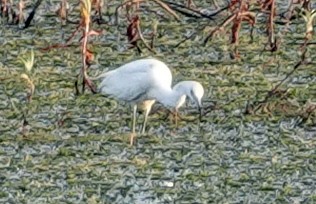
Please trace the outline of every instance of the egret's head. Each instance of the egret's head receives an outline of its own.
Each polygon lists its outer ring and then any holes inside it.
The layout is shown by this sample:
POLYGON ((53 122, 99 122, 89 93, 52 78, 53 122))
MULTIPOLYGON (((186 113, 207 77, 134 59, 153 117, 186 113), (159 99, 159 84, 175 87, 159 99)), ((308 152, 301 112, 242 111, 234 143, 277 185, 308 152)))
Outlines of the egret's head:
POLYGON ((182 81, 180 82, 174 86, 174 89, 178 91, 180 93, 182 93, 189 97, 191 102, 193 102, 198 109, 199 110, 200 118, 201 121, 203 112, 202 102, 202 98, 204 94, 204 89, 202 85, 199 82, 195 81, 182 81))

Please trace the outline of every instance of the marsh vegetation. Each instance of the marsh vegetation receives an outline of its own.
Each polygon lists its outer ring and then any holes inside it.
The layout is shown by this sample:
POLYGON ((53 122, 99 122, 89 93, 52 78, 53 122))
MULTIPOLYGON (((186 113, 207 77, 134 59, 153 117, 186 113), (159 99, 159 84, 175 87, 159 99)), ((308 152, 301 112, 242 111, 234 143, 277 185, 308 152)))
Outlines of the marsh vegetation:
POLYGON ((82 2, 52 0, 22 3, 15 1, 1 1, 0 64, 0 203, 312 203, 316 202, 316 110, 316 42, 313 32, 316 3, 309 1, 211 1, 134 1, 106 1, 101 4, 92 0, 91 12, 85 13, 82 2), (155 57, 164 61, 172 70, 175 83, 182 80, 195 80, 202 83, 206 91, 203 101, 204 111, 203 121, 199 124, 197 110, 189 104, 180 111, 181 118, 178 127, 174 126, 166 110, 159 104, 155 105, 149 119, 147 134, 138 135, 134 146, 130 147, 128 141, 131 124, 131 109, 115 100, 92 94, 95 83, 89 79, 107 70, 116 68, 128 61, 148 56, 155 57), (33 18, 27 18, 33 9, 33 18), (90 22, 81 19, 88 18, 90 22))

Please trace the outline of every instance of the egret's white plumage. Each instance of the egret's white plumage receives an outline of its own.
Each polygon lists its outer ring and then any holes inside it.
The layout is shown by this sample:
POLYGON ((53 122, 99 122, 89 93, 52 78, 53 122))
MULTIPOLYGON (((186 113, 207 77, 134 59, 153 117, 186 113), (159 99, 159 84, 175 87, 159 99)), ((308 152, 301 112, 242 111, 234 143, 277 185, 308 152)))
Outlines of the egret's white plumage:
POLYGON ((202 106, 202 101, 201 101, 204 94, 204 89, 202 85, 199 82, 195 81, 181 81, 174 86, 173 89, 186 94, 186 96, 188 96, 192 102, 196 103, 197 106, 200 107, 202 106))
MULTIPOLYGON (((186 95, 190 97, 190 99, 194 101, 201 107, 201 101, 204 91, 199 87, 201 86, 198 82, 188 81, 181 82, 172 89, 171 87, 172 81, 172 75, 170 70, 165 63, 153 58, 146 59, 141 59, 130 62, 114 70, 109 71, 100 75, 98 78, 102 78, 102 82, 98 85, 98 91, 103 94, 111 96, 121 101, 129 102, 133 107, 133 134, 135 131, 135 125, 137 108, 139 105, 143 105, 145 110, 145 118, 142 131, 144 132, 148 115, 155 100, 168 108, 174 109, 177 111, 180 106, 185 102, 186 95)), ((132 144, 132 137, 131 142, 132 144)))

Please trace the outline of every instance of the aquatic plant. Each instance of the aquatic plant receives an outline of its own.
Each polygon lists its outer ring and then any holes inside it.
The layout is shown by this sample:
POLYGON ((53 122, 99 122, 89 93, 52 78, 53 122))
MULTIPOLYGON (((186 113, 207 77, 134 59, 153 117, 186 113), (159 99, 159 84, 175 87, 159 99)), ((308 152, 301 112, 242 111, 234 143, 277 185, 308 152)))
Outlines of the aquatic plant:
POLYGON ((32 48, 30 55, 31 56, 25 57, 20 56, 19 59, 23 64, 25 68, 25 73, 22 73, 20 77, 25 81, 28 88, 27 100, 30 102, 32 101, 32 97, 34 93, 35 89, 35 86, 32 79, 31 79, 30 75, 34 65, 34 52, 32 48))

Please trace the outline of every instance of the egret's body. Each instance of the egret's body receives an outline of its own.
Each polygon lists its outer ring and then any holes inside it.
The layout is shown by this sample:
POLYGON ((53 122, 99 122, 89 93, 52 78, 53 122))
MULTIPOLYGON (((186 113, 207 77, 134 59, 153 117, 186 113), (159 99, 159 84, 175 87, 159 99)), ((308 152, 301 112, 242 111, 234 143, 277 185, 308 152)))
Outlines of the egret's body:
MULTIPOLYGON (((183 84, 178 85, 176 90, 171 88, 172 80, 172 75, 170 70, 165 63, 153 58, 146 59, 142 59, 130 62, 114 70, 101 74, 98 78, 103 78, 102 81, 98 87, 98 91, 103 94, 111 96, 121 101, 129 102, 133 107, 133 133, 135 133, 136 114, 138 105, 143 105, 145 110, 145 118, 142 131, 144 132, 148 115, 155 100, 159 102, 167 108, 177 110, 185 101, 186 95, 191 92, 187 90, 190 86, 188 82, 183 82, 183 84)), ((198 105, 201 104, 199 100, 198 105)), ((197 99, 193 97, 194 100, 197 99)), ((131 142, 132 144, 132 137, 131 142)))

